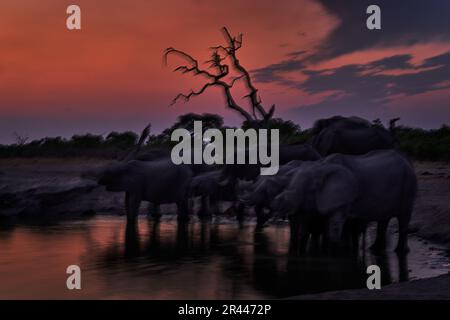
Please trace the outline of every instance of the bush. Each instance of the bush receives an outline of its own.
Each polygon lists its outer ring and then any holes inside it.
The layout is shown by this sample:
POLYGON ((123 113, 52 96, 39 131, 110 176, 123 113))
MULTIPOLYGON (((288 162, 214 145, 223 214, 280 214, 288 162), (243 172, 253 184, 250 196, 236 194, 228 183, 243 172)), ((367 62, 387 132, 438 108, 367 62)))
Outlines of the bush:
MULTIPOLYGON (((0 157, 73 157, 77 156, 103 158, 114 158, 121 157, 137 144, 139 136, 134 131, 121 132, 110 132, 104 139, 101 135, 86 134, 82 135, 75 135, 69 140, 60 137, 46 138, 29 142, 22 141, 11 145, 0 145, 0 157)), ((403 126, 393 127, 392 131, 399 149, 411 157, 419 160, 444 161, 450 161, 450 129, 449 125, 443 125, 440 129, 428 130, 403 126)), ((170 139, 172 131, 178 128, 193 130, 193 122, 200 119, 203 123, 203 129, 216 128, 222 130, 226 129, 223 125, 223 120, 220 116, 212 114, 197 114, 189 113, 179 117, 173 125, 157 135, 150 135, 145 148, 169 147, 175 144, 170 139)), ((304 143, 310 139, 312 135, 310 130, 301 130, 300 126, 289 120, 278 118, 269 120, 268 129, 279 129, 281 144, 304 143)), ((249 125, 244 123, 242 129, 248 129, 249 125)))
POLYGON ((444 124, 440 129, 426 130, 418 128, 413 128, 402 126, 396 127, 393 131, 395 139, 400 150, 412 157, 419 160, 429 160, 434 161, 439 160, 446 161, 450 161, 450 127, 444 124))

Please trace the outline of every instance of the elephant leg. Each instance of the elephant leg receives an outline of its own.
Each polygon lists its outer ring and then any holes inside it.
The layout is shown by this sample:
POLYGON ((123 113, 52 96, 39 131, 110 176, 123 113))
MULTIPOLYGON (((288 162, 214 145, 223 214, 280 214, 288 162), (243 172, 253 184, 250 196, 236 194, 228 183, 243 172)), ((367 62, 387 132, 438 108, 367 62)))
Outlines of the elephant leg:
POLYGON ((240 203, 236 204, 238 205, 235 204, 236 212, 236 219, 237 219, 239 224, 242 225, 244 221, 244 205, 240 203))
POLYGON ((362 247, 365 252, 366 246, 366 241, 367 229, 367 225, 366 223, 363 227, 362 233, 361 237, 362 235, 362 247))
POLYGON ((139 233, 137 224, 133 223, 129 224, 128 222, 126 226, 125 236, 124 251, 126 258, 139 256, 140 252, 140 244, 139 233))
POLYGON ((220 204, 218 196, 214 194, 214 195, 211 196, 210 200, 212 203, 212 211, 214 215, 219 215, 220 213, 220 208, 219 204, 220 204))
POLYGON ((328 234, 330 247, 333 247, 333 249, 341 249, 342 247, 342 235, 344 224, 346 220, 344 212, 340 211, 331 215, 331 216, 328 220, 327 232, 328 234))
POLYGON ((378 221, 377 228, 377 233, 375 242, 371 247, 370 249, 375 252, 381 252, 385 250, 386 248, 386 233, 389 222, 389 219, 385 219, 387 220, 378 221))
POLYGON ((157 203, 152 203, 154 204, 149 204, 149 208, 151 205, 152 209, 150 215, 155 221, 159 221, 161 217, 160 209, 160 205, 157 203))
POLYGON ((194 210, 195 205, 194 204, 195 202, 193 198, 191 196, 188 201, 188 207, 189 213, 192 213, 194 210))
POLYGON ((264 209, 264 207, 260 205, 255 206, 255 210, 257 218, 257 228, 262 228, 266 222, 270 219, 270 214, 265 214, 264 209))
POLYGON ((361 238, 361 246, 364 250, 365 249, 366 243, 366 235, 367 223, 366 221, 356 220, 355 231, 354 229, 353 240, 353 250, 358 251, 360 247, 360 243, 359 239, 361 238))
POLYGON ((152 216, 154 213, 155 207, 154 209, 154 204, 152 202, 148 202, 147 210, 147 214, 148 216, 152 216))
POLYGON ((308 241, 310 237, 311 234, 308 226, 305 223, 300 226, 299 249, 300 254, 301 253, 305 253, 307 248, 308 241))
POLYGON ((178 202, 177 203, 177 214, 178 212, 177 220, 180 222, 187 222, 189 219, 189 210, 188 199, 184 199, 178 202))
POLYGON ((363 231, 362 222, 354 218, 351 222, 351 231, 350 229, 351 234, 350 247, 353 251, 354 252, 358 252, 359 248, 359 240, 360 236, 363 231))
POLYGON ((395 251, 400 254, 402 253, 406 253, 409 251, 408 242, 408 229, 411 213, 408 214, 399 216, 398 219, 398 226, 399 230, 398 235, 398 243, 396 248, 395 251))
POLYGON ((304 253, 306 252, 306 248, 308 245, 309 236, 310 236, 309 232, 304 232, 300 231, 300 236, 298 249, 300 253, 304 253))
POLYGON ((129 193, 128 191, 125 196, 125 204, 127 215, 127 222, 130 223, 135 223, 138 213, 141 201, 140 197, 129 193))
POLYGON ((398 262, 399 278, 399 282, 402 282, 409 281, 409 276, 408 259, 406 254, 398 254, 398 262))
POLYGON ((312 219, 312 221, 310 221, 309 233, 311 241, 312 249, 317 252, 320 246, 320 241, 321 235, 325 234, 324 233, 323 226, 321 219, 312 219))
POLYGON ((204 218, 209 216, 210 214, 210 197, 205 195, 203 196, 201 196, 201 207, 198 213, 199 218, 204 218))
POLYGON ((125 203, 124 208, 125 206, 125 211, 128 215, 129 198, 130 197, 128 192, 125 192, 125 197, 124 201, 125 203))

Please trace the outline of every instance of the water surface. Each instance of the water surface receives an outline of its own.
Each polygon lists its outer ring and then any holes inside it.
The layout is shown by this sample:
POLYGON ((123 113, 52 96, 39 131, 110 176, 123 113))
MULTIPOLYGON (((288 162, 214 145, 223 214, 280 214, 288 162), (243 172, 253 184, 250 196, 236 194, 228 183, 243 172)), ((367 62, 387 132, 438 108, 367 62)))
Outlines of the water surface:
POLYGON ((371 264, 377 264, 381 267, 383 284, 399 281, 436 276, 450 271, 450 260, 439 247, 410 237, 411 252, 407 257, 399 258, 390 247, 385 257, 377 257, 363 250, 357 255, 334 256, 312 251, 302 256, 290 249, 288 224, 271 225, 262 232, 255 233, 253 224, 240 228, 232 221, 220 221, 204 223, 196 221, 186 225, 178 225, 174 217, 166 217, 158 224, 141 216, 138 228, 126 227, 124 217, 108 216, 99 216, 93 218, 41 226, 17 225, 0 229, 0 299, 23 298, 56 299, 94 298, 107 299, 123 298, 140 299, 244 299, 279 298, 302 294, 334 290, 365 287, 367 278, 366 267, 371 264), (82 268, 82 290, 67 290, 66 285, 66 267, 75 264, 82 268))

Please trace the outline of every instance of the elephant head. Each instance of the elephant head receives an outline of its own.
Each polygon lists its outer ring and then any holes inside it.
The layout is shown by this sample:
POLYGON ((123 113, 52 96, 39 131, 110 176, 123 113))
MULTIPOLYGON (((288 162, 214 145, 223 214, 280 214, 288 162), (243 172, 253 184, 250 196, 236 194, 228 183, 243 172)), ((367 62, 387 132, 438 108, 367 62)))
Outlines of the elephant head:
POLYGON ((298 169, 286 190, 279 194, 272 203, 271 208, 279 214, 293 216, 310 217, 317 216, 329 218, 330 234, 330 240, 339 238, 345 218, 345 212, 351 205, 357 197, 358 188, 356 180, 351 172, 343 166, 324 162, 318 164, 298 169))
POLYGON ((128 191, 132 183, 130 175, 131 175, 129 163, 117 163, 107 166, 102 172, 98 180, 98 184, 105 186, 106 190, 112 192, 128 191))
POLYGON ((356 179, 351 171, 343 166, 334 164, 324 163, 322 166, 318 167, 313 177, 315 206, 319 214, 326 215, 335 212, 343 207, 350 205, 357 198, 358 187, 356 179))
MULTIPOLYGON (((250 189, 246 187, 245 190, 240 190, 242 193, 242 195, 238 197, 238 201, 243 204, 247 206, 252 206, 263 202, 264 198, 264 193, 256 187, 256 188, 252 190, 248 190, 250 189)), ((244 188, 240 188, 240 189, 244 189, 244 188)))
POLYGON ((289 183, 290 177, 286 175, 266 177, 260 177, 258 181, 253 184, 251 190, 246 190, 242 196, 240 197, 240 201, 246 205, 250 206, 266 204, 275 198, 287 185, 289 183))

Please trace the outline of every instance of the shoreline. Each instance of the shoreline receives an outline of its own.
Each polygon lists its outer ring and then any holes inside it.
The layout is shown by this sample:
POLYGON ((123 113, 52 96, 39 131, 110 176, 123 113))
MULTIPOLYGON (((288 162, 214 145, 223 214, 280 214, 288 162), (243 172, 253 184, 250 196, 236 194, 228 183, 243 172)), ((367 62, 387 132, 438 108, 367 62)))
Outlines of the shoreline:
POLYGON ((358 289, 331 291, 320 293, 297 296, 286 298, 290 300, 450 300, 450 273, 430 278, 414 280, 390 284, 385 286, 378 290, 358 289))

